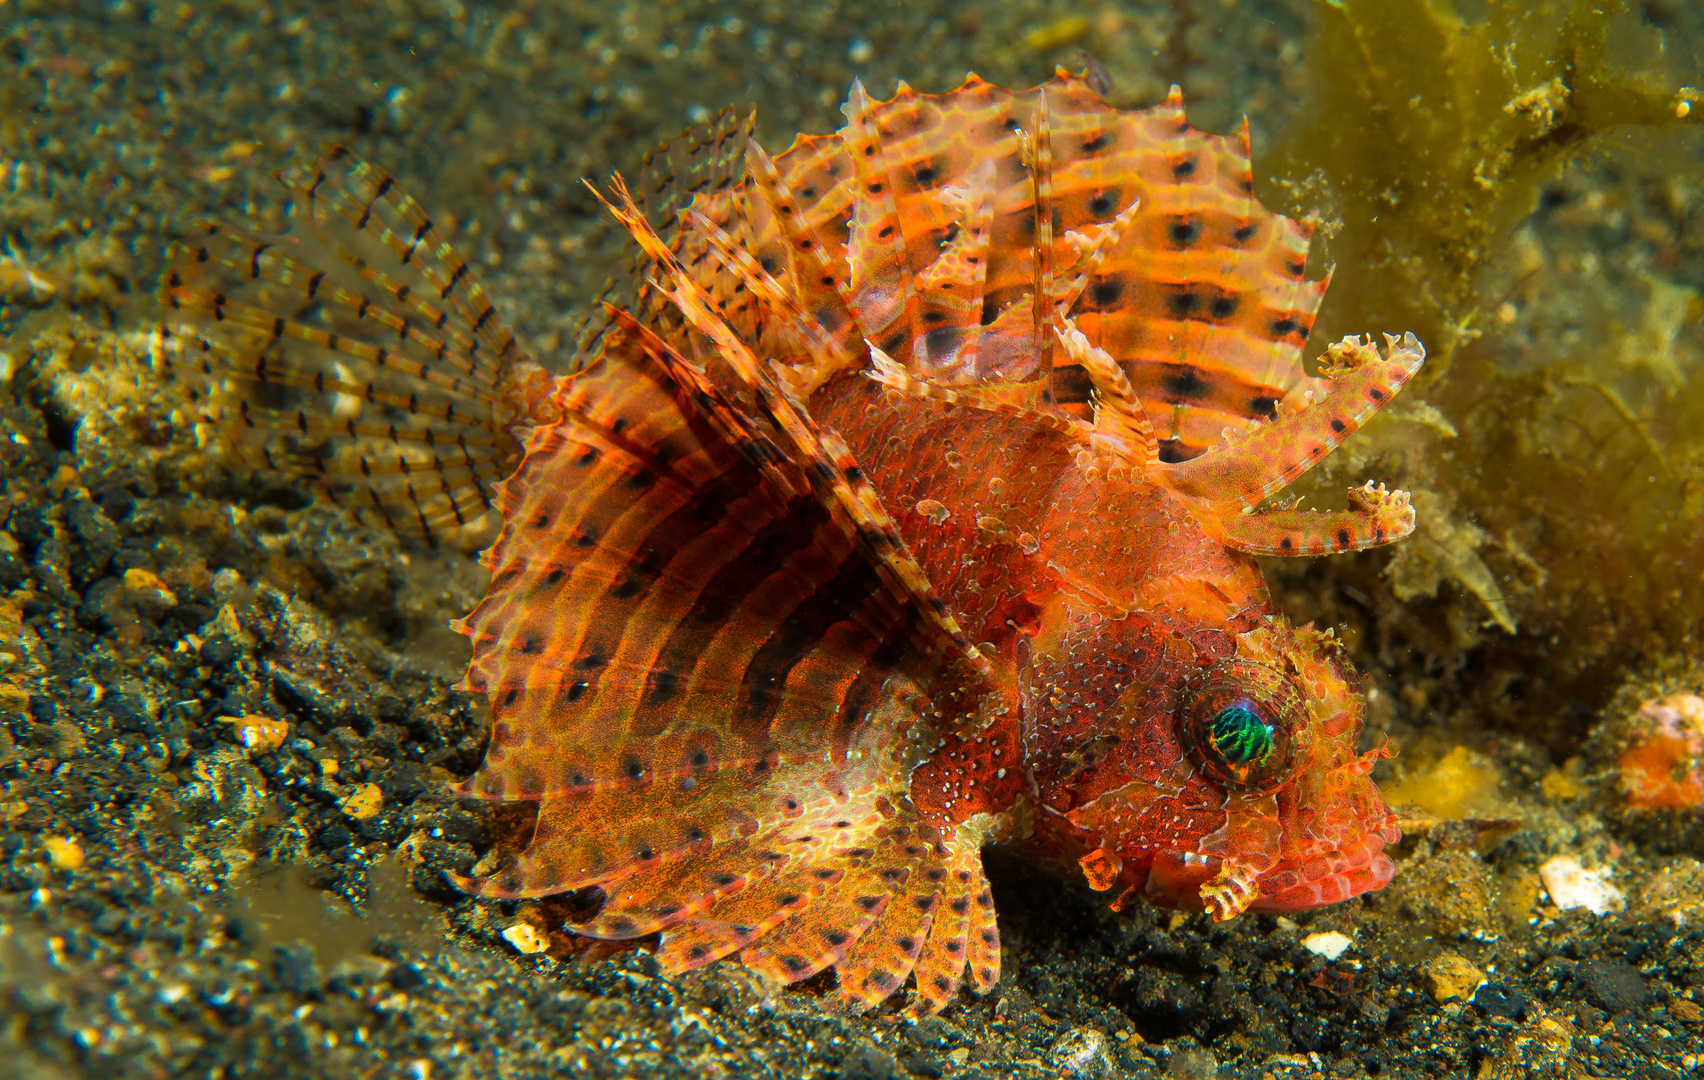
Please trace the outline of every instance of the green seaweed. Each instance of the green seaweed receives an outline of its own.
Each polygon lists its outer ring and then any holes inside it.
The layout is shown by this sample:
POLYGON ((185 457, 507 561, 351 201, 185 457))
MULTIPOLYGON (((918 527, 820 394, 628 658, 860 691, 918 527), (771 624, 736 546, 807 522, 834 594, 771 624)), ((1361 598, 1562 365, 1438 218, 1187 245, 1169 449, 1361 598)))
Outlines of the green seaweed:
POLYGON ((1348 624, 1401 681, 1441 662, 1452 674, 1431 704, 1465 717, 1531 729, 1561 750, 1578 745, 1578 726, 1636 658, 1692 640, 1704 615, 1704 385, 1689 369, 1704 265, 1695 192, 1704 192, 1704 121, 1697 47, 1668 48, 1648 9, 1566 0, 1526 4, 1435 0, 1320 0, 1308 55, 1308 99, 1264 161, 1266 204, 1313 215, 1322 227, 1315 261, 1337 272, 1314 332, 1315 350, 1346 333, 1414 330, 1431 354, 1402 409, 1376 421, 1308 490, 1323 491, 1364 475, 1391 476, 1414 490, 1422 518, 1416 535, 1389 554, 1272 568, 1297 611, 1348 624), (1561 218, 1576 193, 1580 204, 1633 223, 1619 250, 1561 218))
POLYGON ((1696 90, 1652 90, 1613 68, 1606 55, 1611 28, 1629 15, 1619 2, 1486 3, 1479 19, 1469 20, 1445 0, 1321 0, 1313 45, 1313 104, 1266 160, 1286 200, 1304 207, 1323 196, 1331 206, 1323 255, 1351 272, 1338 278, 1317 328, 1321 342, 1373 325, 1414 330, 1434 349, 1428 380, 1441 380, 1457 347, 1477 336, 1484 269, 1501 254, 1511 229, 1532 211, 1541 189, 1564 165, 1608 134, 1632 126, 1660 129, 1698 126, 1704 111, 1691 109, 1696 90))

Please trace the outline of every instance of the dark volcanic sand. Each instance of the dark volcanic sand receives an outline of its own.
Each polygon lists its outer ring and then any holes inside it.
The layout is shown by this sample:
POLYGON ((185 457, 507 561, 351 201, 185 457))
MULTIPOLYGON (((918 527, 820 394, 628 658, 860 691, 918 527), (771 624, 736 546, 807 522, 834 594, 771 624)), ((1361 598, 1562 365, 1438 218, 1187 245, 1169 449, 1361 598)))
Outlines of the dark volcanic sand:
MULTIPOLYGON (((1511 834, 1447 825, 1403 845, 1398 884, 1383 895, 1290 919, 1247 917, 1226 925, 1143 907, 1115 915, 1081 886, 991 854, 1007 975, 989 999, 968 996, 934 1020, 832 1015, 810 987, 775 995, 731 964, 673 981, 640 951, 519 954, 517 922, 560 920, 560 911, 469 901, 441 876, 474 865, 504 825, 444 791, 478 761, 484 735, 478 705, 450 689, 467 649, 444 625, 471 607, 484 583, 472 556, 366 531, 282 484, 227 474, 193 444, 142 376, 165 246, 195 219, 277 215, 271 171, 336 139, 397 174, 471 257, 512 325, 543 357, 567 360, 579 320, 622 250, 578 180, 635 168, 644 149, 725 103, 757 104, 766 145, 839 125, 837 106, 854 74, 884 96, 898 77, 941 91, 972 69, 997 82, 1034 83, 1088 44, 1116 76, 1119 104, 1147 104, 1181 80, 1197 124, 1224 131, 1247 111, 1260 138, 1290 120, 1306 45, 1307 4, 1187 2, 1128 10, 1033 3, 836 6, 567 4, 502 12, 445 4, 147 6, 126 1, 100 5, 1 4, 0 295, 0 476, 0 1070, 11 1076, 840 1076, 1210 1076, 1685 1075, 1700 1052, 1704 877, 1682 851, 1646 858, 1576 791, 1538 781, 1561 764, 1524 745, 1490 766, 1496 804, 1526 821, 1511 834), (1533 870, 1557 851, 1620 860, 1627 911, 1601 917, 1547 905, 1533 870), (1302 944, 1332 930, 1355 940, 1336 962, 1302 944), (284 742, 269 750, 244 745, 266 729, 242 717, 285 722, 284 742)), ((1582 171, 1574 188, 1613 183, 1582 171)))

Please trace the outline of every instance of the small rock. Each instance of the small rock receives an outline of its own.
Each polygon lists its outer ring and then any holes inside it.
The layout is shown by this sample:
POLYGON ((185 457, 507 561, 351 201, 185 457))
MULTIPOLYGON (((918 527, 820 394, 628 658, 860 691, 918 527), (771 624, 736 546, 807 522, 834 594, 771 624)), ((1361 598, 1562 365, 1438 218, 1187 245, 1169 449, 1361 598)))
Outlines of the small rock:
POLYGON ((1573 1064, 1573 1048, 1578 1029, 1562 1015, 1548 1013, 1540 1002, 1535 1001, 1530 1004, 1528 1020, 1511 1033, 1495 1057, 1482 1060, 1477 1076, 1489 1080, 1523 1080, 1528 1077, 1561 1077, 1581 1074, 1573 1064))
POLYGON ((245 584, 241 574, 233 568, 226 567, 213 574, 211 585, 216 602, 222 605, 229 605, 238 602, 246 602, 248 598, 245 594, 245 584))
POLYGON ((358 821, 364 821, 377 816, 382 810, 384 801, 383 792, 376 783, 363 783, 351 787, 339 802, 340 809, 348 816, 358 821))
POLYGON ((1215 1080, 1217 1073, 1217 1061, 1210 1051, 1200 1046, 1187 1043, 1174 1051, 1167 1065, 1166 1076, 1172 1080, 1215 1080))
POLYGON ((199 656, 203 663, 216 668, 223 667, 233 662, 238 657, 238 647, 231 637, 221 632, 217 633, 203 641, 199 650, 199 656))
POLYGON ((274 971, 278 984, 285 990, 296 993, 306 993, 317 989, 320 981, 318 966, 312 950, 308 946, 299 944, 276 946, 274 950, 274 971))
POLYGON ((868 1042, 858 1042, 841 1061, 839 1072, 840 1080, 898 1080, 905 1076, 905 1072, 894 1057, 868 1042))
POLYGON ((19 982, 12 990, 12 997, 27 1013, 40 1016, 50 1014, 64 1007, 59 988, 49 985, 38 985, 28 980, 19 982))
POLYGON ((239 742, 248 749, 251 754, 257 756, 277 749, 283 745, 288 733, 288 722, 261 715, 246 715, 239 717, 219 717, 220 721, 235 725, 239 742))
POLYGON ((1484 973, 1465 958, 1453 952, 1443 952, 1433 958, 1420 968, 1420 974, 1434 1000, 1440 1004, 1471 1000, 1479 988, 1488 982, 1484 973))
POLYGON ((1527 997, 1517 989, 1496 983, 1488 983, 1478 988, 1472 1002, 1484 1015, 1513 1020, 1519 1019, 1528 1001, 1527 997))
POLYGON ((1608 1012, 1615 1013, 1644 1007, 1649 999, 1649 992, 1639 972, 1624 961, 1600 958, 1583 962, 1576 969, 1575 978, 1589 1001, 1608 1012))
POLYGON ((535 927, 528 922, 518 922, 503 930, 501 936, 519 953, 529 955, 543 952, 549 945, 548 938, 535 927))
POLYGON ((28 712, 32 720, 37 724, 52 725, 57 719, 58 710, 50 698, 40 695, 30 695, 28 702, 28 712))
POLYGON ((385 976, 386 981, 397 990, 405 992, 417 989, 427 982, 419 968, 411 963, 397 963, 388 970, 385 976))
POLYGON ((97 568, 104 568, 116 552, 122 535, 117 527, 102 509, 91 500, 86 490, 79 489, 72 494, 66 509, 66 519, 81 540, 90 559, 97 568))
POLYGON ((1110 1055, 1109 1041, 1103 1033, 1093 1028, 1077 1027, 1068 1030, 1056 1039, 1047 1052, 1047 1060, 1051 1066, 1059 1070, 1061 1076, 1077 1080, 1104 1080, 1114 1075, 1114 1064, 1110 1055))
POLYGON ((1625 894, 1611 883, 1612 872, 1607 868, 1588 870, 1574 856, 1555 856, 1539 867, 1539 874, 1552 901, 1559 909, 1585 908, 1594 914, 1603 915, 1625 908, 1625 894))
POLYGON ((77 870, 83 865, 85 856, 82 847, 75 837, 67 837, 47 836, 43 841, 49 860, 56 869, 77 870))
POLYGON ((1301 941, 1303 947, 1329 961, 1336 961, 1354 944, 1353 939, 1337 931, 1309 934, 1301 941))
POLYGON ((358 820, 357 830, 365 840, 392 843, 401 839, 407 832, 407 821, 399 814, 386 812, 382 812, 369 818, 358 820))
POLYGON ((962 1044, 968 1040, 968 1036, 962 1029, 938 1016, 929 1016, 918 1019, 911 1028, 910 1035, 912 1041, 922 1048, 936 1050, 945 1049, 962 1044))
POLYGON ((1684 1023, 1691 1025, 1696 1025, 1704 1022, 1704 1009, 1691 1000, 1676 997, 1670 1001, 1668 1007, 1671 1016, 1684 1023))
POLYGON ((318 835, 321 847, 327 851, 335 851, 350 846, 353 842, 353 834, 346 825, 339 821, 333 821, 320 830, 318 835))
POLYGON ((132 568, 124 571, 122 580, 126 598, 132 607, 153 619, 157 619, 166 611, 178 605, 179 597, 153 572, 140 568, 132 568))

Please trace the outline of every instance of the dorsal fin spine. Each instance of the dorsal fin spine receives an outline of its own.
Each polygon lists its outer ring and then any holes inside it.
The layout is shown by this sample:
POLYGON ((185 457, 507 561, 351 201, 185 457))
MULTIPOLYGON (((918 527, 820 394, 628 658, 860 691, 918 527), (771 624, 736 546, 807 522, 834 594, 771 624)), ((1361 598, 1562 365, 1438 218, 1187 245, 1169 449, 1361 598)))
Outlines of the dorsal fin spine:
POLYGON ((1038 89, 1033 125, 1030 166, 1035 222, 1035 239, 1033 248, 1034 276, 1032 295, 1035 351, 1038 369, 1043 372, 1052 371, 1052 314, 1051 310, 1053 233, 1051 124, 1048 109, 1046 91, 1045 87, 1038 89))
POLYGON ((865 338, 885 346, 893 345, 893 327, 908 335, 917 323, 917 298, 908 261, 904 225, 894 196, 892 176, 872 104, 860 81, 855 80, 844 112, 848 119, 849 154, 857 183, 852 240, 848 250, 849 263, 886 272, 878 282, 867 278, 861 291, 856 271, 853 275, 854 303, 865 338), (885 303, 877 309, 867 302, 859 304, 875 288, 892 290, 898 294, 898 304, 885 303))

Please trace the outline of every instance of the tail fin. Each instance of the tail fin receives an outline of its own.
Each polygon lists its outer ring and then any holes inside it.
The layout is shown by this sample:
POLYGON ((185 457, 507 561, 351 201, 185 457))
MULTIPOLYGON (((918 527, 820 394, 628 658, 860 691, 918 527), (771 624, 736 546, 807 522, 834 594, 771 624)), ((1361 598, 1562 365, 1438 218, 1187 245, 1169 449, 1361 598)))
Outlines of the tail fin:
POLYGON ((526 357, 461 258, 439 237, 429 217, 384 173, 335 146, 310 170, 284 181, 294 194, 292 235, 266 236, 215 226, 205 227, 180 245, 166 278, 156 363, 165 375, 181 381, 202 422, 251 467, 274 469, 311 479, 325 495, 397 530, 439 536, 478 523, 494 505, 495 484, 512 468, 520 447, 509 429, 524 420, 549 379, 526 357))

